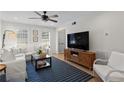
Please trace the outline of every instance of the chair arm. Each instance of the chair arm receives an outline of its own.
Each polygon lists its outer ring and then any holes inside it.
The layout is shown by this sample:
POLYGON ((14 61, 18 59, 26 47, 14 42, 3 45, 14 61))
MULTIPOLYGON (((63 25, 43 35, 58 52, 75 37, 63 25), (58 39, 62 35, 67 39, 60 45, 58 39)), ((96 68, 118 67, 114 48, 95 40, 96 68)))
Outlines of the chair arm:
POLYGON ((8 73, 9 71, 9 73, 14 71, 15 69, 15 72, 20 72, 20 70, 24 70, 22 71, 26 70, 26 63, 25 59, 20 59, 11 61, 1 62, 0 64, 6 64, 7 68, 8 69, 6 69, 8 73))
POLYGON ((0 62, 0 64, 13 64, 11 63, 15 64, 14 63, 26 62, 26 60, 24 59, 20 59, 16 60, 6 61, 0 62))
MULTIPOLYGON (((124 74, 124 71, 117 70, 113 70, 111 71, 106 75, 105 79, 106 81, 110 81, 109 78, 110 75, 115 72, 119 73, 124 74)), ((123 76, 123 78, 124 78, 124 77, 123 76)))
POLYGON ((94 64, 107 65, 108 61, 109 60, 97 59, 94 61, 94 64))

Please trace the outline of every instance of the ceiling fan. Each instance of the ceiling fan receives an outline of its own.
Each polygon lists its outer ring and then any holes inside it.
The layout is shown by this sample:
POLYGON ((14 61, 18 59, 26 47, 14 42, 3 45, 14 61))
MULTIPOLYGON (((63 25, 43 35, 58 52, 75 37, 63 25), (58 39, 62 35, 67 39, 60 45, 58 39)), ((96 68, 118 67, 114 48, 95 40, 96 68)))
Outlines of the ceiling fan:
POLYGON ((43 15, 40 13, 36 11, 33 12, 39 16, 40 17, 33 17, 28 19, 42 19, 44 21, 50 21, 58 23, 57 22, 59 21, 52 19, 50 18, 53 18, 60 17, 57 15, 53 15, 49 16, 45 14, 48 12, 44 11, 43 10, 43 15))

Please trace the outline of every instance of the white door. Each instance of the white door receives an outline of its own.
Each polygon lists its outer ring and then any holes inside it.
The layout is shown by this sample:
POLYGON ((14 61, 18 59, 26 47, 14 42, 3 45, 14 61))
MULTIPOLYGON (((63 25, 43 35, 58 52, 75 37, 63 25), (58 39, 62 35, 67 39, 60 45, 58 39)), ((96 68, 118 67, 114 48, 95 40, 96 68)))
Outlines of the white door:
POLYGON ((60 53, 64 53, 65 44, 66 40, 66 36, 65 29, 61 30, 58 32, 58 52, 60 53))

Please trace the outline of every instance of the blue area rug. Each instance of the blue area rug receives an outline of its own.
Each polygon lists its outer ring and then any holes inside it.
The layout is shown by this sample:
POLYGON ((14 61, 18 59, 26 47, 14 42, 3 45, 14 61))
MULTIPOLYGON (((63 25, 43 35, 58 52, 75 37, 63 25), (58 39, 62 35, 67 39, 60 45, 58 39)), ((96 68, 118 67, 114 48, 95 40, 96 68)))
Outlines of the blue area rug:
POLYGON ((27 63, 27 71, 28 77, 27 81, 30 82, 85 82, 91 79, 92 77, 91 75, 76 68, 58 59, 54 57, 52 57, 52 67, 44 68, 41 69, 37 71, 36 72, 34 66, 29 60, 27 63))

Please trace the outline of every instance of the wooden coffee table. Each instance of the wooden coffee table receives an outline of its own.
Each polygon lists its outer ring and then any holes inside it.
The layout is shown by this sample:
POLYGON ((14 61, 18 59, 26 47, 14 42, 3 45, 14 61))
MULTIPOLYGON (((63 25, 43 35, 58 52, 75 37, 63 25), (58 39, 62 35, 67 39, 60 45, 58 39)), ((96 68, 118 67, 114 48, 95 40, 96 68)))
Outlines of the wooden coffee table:
POLYGON ((3 71, 4 71, 5 74, 6 72, 6 65, 4 64, 0 64, 0 72, 3 71))
MULTIPOLYGON (((4 74, 3 74, 5 77, 4 76, 4 81, 6 81, 6 69, 6 65, 4 64, 0 64, 0 72, 4 71, 4 74)), ((1 75, 0 74, 0 76, 1 76, 1 75)), ((2 80, 2 82, 3 82, 3 81, 2 80)))
POLYGON ((42 58, 40 55, 36 54, 32 54, 31 57, 31 61, 34 65, 35 66, 35 70, 38 70, 42 68, 51 67, 52 66, 52 62, 51 64, 52 60, 52 59, 50 55, 46 55, 46 56, 42 58), (44 65, 40 67, 38 67, 38 62, 41 62, 42 61, 46 62, 45 65, 44 65))

